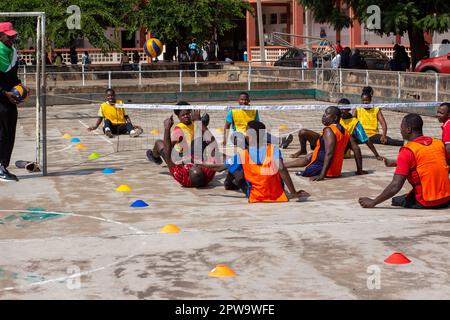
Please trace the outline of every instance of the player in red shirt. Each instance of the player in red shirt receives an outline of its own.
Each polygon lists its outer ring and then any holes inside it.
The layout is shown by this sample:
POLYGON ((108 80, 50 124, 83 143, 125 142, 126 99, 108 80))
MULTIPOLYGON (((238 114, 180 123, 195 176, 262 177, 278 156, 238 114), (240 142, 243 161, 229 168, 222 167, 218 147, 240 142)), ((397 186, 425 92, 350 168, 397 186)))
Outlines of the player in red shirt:
POLYGON ((405 146, 401 148, 396 162, 394 160, 384 159, 386 166, 397 166, 392 181, 377 198, 373 199, 364 197, 359 199, 360 205, 365 208, 372 208, 397 194, 402 188, 406 180, 413 186, 413 190, 406 195, 396 197, 392 198, 392 205, 418 209, 435 209, 448 207, 450 203, 450 181, 448 175, 449 168, 446 162, 446 152, 443 143, 439 140, 424 136, 422 132, 423 124, 422 118, 416 114, 409 114, 403 118, 400 129, 403 138, 409 142, 405 146))
POLYGON ((447 154, 447 161, 450 166, 450 103, 446 102, 441 104, 437 111, 437 117, 440 123, 442 123, 442 140, 445 145, 447 154))
MULTIPOLYGON (((194 163, 184 163, 176 164, 172 159, 173 144, 171 140, 171 135, 170 131, 174 123, 172 114, 172 116, 164 121, 164 141, 157 141, 151 153, 147 152, 147 157, 152 161, 158 164, 162 163, 161 157, 163 158, 175 180, 185 187, 204 187, 211 181, 212 181, 216 172, 210 169, 201 167, 194 163)), ((196 121, 200 120, 200 111, 194 111, 193 113, 195 122, 196 121)), ((193 153, 191 156, 191 160, 199 160, 203 158, 201 154, 198 158, 193 153)), ((200 142, 201 153, 204 149, 204 144, 200 142)), ((196 144, 193 140, 192 147, 196 146, 196 144)), ((205 129, 205 124, 203 124, 203 129, 205 129)))

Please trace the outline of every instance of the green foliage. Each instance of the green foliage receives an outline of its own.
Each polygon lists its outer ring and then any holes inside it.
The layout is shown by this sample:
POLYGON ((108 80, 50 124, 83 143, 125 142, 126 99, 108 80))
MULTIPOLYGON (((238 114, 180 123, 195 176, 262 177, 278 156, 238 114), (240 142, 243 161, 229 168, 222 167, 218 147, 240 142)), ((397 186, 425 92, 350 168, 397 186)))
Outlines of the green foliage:
MULTIPOLYGON (((103 26, 121 27, 125 26, 122 18, 123 6, 120 2, 112 0, 48 0, 44 1, 38 0, 11 0, 11 1, 0 1, 0 12, 45 12, 47 21, 46 28, 47 44, 56 47, 70 47, 78 37, 83 36, 87 37, 92 45, 103 48, 108 48, 116 46, 104 35, 103 26), (67 12, 67 8, 71 5, 78 5, 81 10, 81 30, 72 30, 68 29, 66 22, 71 14, 67 12)), ((36 39, 36 18, 10 18, 0 17, 4 21, 13 21, 15 27, 19 33, 20 39, 19 45, 23 48, 26 44, 29 38, 36 39)))
POLYGON ((186 44, 195 38, 198 44, 203 44, 212 38, 215 31, 219 35, 234 28, 236 24, 234 20, 245 17, 245 9, 250 8, 249 4, 240 0, 152 0, 144 7, 142 12, 149 18, 147 20, 141 19, 144 26, 165 43, 175 42, 180 45, 186 44))
MULTIPOLYGON (((376 31, 378 34, 399 34, 401 35, 410 30, 420 30, 423 32, 435 32, 442 33, 450 30, 450 1, 446 0, 414 0, 416 1, 406 0, 395 1, 389 0, 342 0, 343 3, 354 9, 356 19, 361 22, 365 21, 372 13, 367 13, 367 8, 371 5, 376 5, 380 7, 381 11, 381 29, 376 31)), ((343 10, 336 9, 336 0, 297 0, 303 5, 311 8, 314 18, 321 23, 329 23, 337 29, 341 29, 350 25, 351 21, 347 13, 343 10)))

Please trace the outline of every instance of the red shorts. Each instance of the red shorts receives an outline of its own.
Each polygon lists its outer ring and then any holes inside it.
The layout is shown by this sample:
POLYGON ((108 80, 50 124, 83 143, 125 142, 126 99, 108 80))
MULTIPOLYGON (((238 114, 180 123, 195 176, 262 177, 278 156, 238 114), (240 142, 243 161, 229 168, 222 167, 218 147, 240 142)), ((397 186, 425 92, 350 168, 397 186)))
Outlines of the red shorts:
MULTIPOLYGON (((170 172, 173 176, 175 180, 185 187, 192 187, 192 183, 189 176, 189 172, 193 165, 192 163, 187 163, 189 164, 181 164, 175 165, 171 168, 169 170, 170 172)), ((206 177, 206 184, 208 184, 213 179, 215 175, 215 171, 212 170, 207 168, 201 168, 204 173, 206 177)))

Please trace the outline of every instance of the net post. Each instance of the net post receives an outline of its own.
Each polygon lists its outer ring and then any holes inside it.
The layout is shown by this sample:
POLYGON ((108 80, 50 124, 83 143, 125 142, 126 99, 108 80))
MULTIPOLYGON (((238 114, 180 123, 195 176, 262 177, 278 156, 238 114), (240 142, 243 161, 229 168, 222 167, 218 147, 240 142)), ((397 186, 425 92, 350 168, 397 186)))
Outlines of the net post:
POLYGON ((112 76, 112 72, 110 71, 108 71, 108 88, 112 88, 112 78, 111 80, 112 76))
POLYGON ((199 83, 198 82, 197 73, 197 66, 198 62, 194 62, 195 76, 195 84, 199 83))
POLYGON ((401 73, 399 72, 397 72, 397 87, 398 95, 398 99, 401 99, 401 73))
POLYGON ((251 89, 251 83, 252 67, 252 61, 249 61, 248 66, 248 86, 247 90, 250 91, 251 89))
POLYGON ((41 123, 42 153, 42 172, 43 176, 47 176, 48 173, 47 168, 47 130, 46 107, 46 52, 45 48, 46 30, 45 28, 46 24, 46 17, 44 12, 41 17, 41 58, 42 62, 41 79, 42 77, 41 84, 41 123))
POLYGON ((181 70, 179 70, 179 92, 183 92, 182 77, 182 75, 183 71, 181 70))
POLYGON ((37 23, 36 28, 37 32, 36 37, 36 50, 35 48, 36 66, 35 78, 36 86, 36 107, 35 111, 36 115, 36 157, 36 162, 42 166, 41 157, 41 152, 40 129, 40 118, 41 98, 40 100, 41 92, 41 84, 40 69, 41 65, 40 48, 41 44, 40 40, 41 36, 41 26, 40 22, 41 18, 39 15, 37 18, 37 23))
POLYGON ((301 73, 302 81, 306 80, 305 79, 304 73, 304 69, 302 66, 301 73))
POLYGON ((437 73, 435 73, 435 101, 438 102, 439 100, 439 74, 437 73))
POLYGON ((343 81, 342 70, 343 69, 339 68, 339 84, 340 92, 342 95, 343 91, 343 81))
POLYGON ((366 86, 369 86, 369 70, 366 70, 366 76, 365 80, 366 86))
POLYGON ((84 64, 81 65, 82 71, 82 86, 85 86, 85 69, 84 64))
POLYGON ((142 86, 142 66, 140 62, 138 65, 139 74, 138 72, 138 78, 139 80, 138 79, 139 83, 138 81, 139 86, 142 86))
POLYGON ((24 66, 24 84, 27 85, 27 76, 26 63, 24 66))

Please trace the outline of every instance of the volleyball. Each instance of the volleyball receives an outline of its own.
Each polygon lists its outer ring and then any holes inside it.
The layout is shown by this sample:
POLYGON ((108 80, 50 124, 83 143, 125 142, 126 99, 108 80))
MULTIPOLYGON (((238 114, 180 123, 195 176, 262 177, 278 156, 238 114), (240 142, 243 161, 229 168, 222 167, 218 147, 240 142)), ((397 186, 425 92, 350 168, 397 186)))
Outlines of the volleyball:
POLYGON ((163 48, 163 44, 158 39, 154 38, 151 38, 147 40, 144 46, 144 52, 145 52, 147 56, 152 57, 154 58, 159 56, 162 52, 163 48))
POLYGON ((23 101, 29 96, 29 90, 25 85, 19 84, 12 88, 11 92, 18 98, 18 100, 22 102, 23 101))

